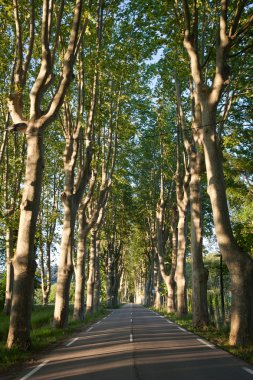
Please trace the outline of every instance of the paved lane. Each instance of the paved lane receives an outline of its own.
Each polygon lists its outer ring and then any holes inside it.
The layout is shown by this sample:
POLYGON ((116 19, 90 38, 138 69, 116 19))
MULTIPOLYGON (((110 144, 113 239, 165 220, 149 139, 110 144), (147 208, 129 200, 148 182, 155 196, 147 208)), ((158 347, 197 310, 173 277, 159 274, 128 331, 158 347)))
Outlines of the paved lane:
POLYGON ((118 310, 113 311, 109 316, 80 334, 73 337, 46 356, 34 367, 29 368, 16 378, 20 380, 51 380, 55 379, 112 380, 165 380, 169 379, 178 380, 253 380, 253 367, 208 343, 155 313, 140 306, 129 304, 118 310))

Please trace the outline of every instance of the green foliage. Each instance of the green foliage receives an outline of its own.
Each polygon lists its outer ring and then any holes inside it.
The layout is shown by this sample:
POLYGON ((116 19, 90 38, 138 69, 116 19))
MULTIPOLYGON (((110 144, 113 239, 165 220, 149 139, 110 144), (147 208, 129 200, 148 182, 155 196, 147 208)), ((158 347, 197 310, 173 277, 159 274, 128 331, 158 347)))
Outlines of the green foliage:
MULTIPOLYGON (((36 306, 37 305, 42 305, 43 301, 42 292, 41 287, 37 287, 39 288, 35 289, 35 294, 34 298, 36 306)), ((48 301, 50 305, 51 304, 54 304, 55 301, 57 284, 56 283, 52 285, 51 288, 48 301)), ((71 282, 70 288, 69 299, 70 304, 73 304, 74 302, 75 284, 74 282, 71 282)))

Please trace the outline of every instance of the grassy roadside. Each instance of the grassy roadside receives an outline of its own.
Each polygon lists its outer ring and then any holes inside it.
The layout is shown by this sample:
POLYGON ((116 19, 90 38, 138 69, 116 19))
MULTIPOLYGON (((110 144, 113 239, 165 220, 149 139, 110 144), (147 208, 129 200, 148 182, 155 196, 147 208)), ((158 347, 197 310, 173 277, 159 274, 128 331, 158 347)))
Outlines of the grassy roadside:
POLYGON ((204 330, 196 329, 198 328, 193 328, 192 323, 192 316, 189 314, 183 317, 179 318, 176 314, 172 313, 167 313, 164 309, 160 309, 150 308, 153 310, 164 316, 168 319, 176 323, 187 330, 192 332, 200 337, 204 338, 210 342, 232 354, 237 357, 242 359, 248 363, 253 364, 253 345, 245 347, 239 346, 231 347, 228 343, 229 333, 229 329, 226 327, 217 329, 215 326, 210 326, 204 330))
MULTIPOLYGON (((53 314, 54 310, 54 305, 44 307, 42 306, 36 306, 32 314, 32 329, 31 334, 32 342, 32 346, 31 350, 27 352, 23 352, 17 349, 6 349, 5 345, 8 333, 9 319, 10 318, 0 313, 0 374, 6 371, 15 365, 33 359, 38 354, 64 340, 73 333, 85 328, 90 324, 100 319, 109 312, 104 308, 92 315, 86 316, 84 321, 74 321, 70 318, 68 327, 64 329, 56 329, 52 327, 53 314)), ((70 310, 70 315, 72 314, 72 310, 70 310)))

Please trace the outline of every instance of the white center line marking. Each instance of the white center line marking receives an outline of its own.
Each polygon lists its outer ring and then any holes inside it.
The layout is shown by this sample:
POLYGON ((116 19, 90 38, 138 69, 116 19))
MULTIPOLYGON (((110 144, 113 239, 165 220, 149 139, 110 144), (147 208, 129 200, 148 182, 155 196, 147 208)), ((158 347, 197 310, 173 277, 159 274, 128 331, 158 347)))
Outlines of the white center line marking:
POLYGON ((64 345, 66 346, 66 347, 71 345, 80 338, 78 337, 75 338, 71 340, 71 341, 64 345))
POLYGON ((133 323, 133 319, 131 317, 131 323, 133 323))
POLYGON ((92 330, 93 328, 94 327, 90 327, 87 331, 88 332, 92 330))
POLYGON ((99 321, 95 324, 100 324, 101 322, 102 321, 99 321))
POLYGON ((26 375, 19 380, 25 380, 32 376, 35 373, 50 361, 48 360, 46 360, 43 362, 31 371, 26 375))
POLYGON ((131 332, 130 337, 130 342, 133 342, 133 334, 131 332))
POLYGON ((211 344, 210 344, 207 342, 201 339, 198 339, 196 340, 207 346, 210 348, 215 349, 215 346, 211 344))
POLYGON ((253 370, 246 367, 242 367, 243 370, 253 375, 253 370))

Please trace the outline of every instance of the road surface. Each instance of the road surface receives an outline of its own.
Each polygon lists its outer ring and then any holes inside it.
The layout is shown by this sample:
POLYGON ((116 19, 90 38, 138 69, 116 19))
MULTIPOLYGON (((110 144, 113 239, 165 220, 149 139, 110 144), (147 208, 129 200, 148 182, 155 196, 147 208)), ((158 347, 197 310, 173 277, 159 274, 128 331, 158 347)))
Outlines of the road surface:
POLYGON ((194 335, 155 313, 140 306, 132 304, 128 304, 118 310, 114 310, 111 314, 78 335, 74 336, 44 357, 33 367, 26 368, 15 380, 45 380, 64 379, 75 380, 79 379, 86 380, 220 380, 253 380, 253 367, 194 335))

